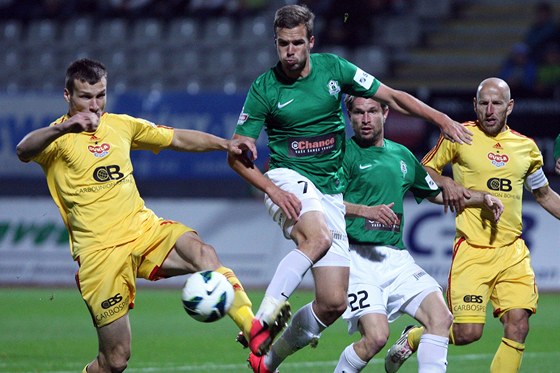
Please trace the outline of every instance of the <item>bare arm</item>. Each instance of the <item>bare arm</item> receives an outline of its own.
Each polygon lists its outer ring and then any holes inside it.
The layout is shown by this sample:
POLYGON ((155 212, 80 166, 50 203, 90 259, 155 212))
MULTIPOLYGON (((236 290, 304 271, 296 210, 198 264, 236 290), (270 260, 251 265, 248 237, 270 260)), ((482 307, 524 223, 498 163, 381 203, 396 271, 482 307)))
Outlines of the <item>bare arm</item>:
POLYGON ((424 166, 424 168, 437 185, 441 188, 443 193, 442 197, 443 199, 444 210, 446 213, 448 209, 457 214, 461 213, 465 207, 465 201, 471 197, 469 190, 457 183, 451 178, 440 174, 435 170, 430 167, 424 166))
POLYGON ((346 208, 346 217, 362 217, 371 220, 376 221, 388 226, 395 224, 399 224, 399 220, 397 216, 392 209, 394 203, 371 206, 356 204, 344 201, 344 204, 346 208))
MULTIPOLYGON (((257 157, 245 151, 241 153, 228 153, 228 162, 231 168, 241 176, 245 180, 255 187, 268 195, 274 203, 282 209, 288 219, 297 220, 301 209, 301 202, 294 194, 284 191, 267 178, 253 163, 257 157)), ((253 148, 256 141, 256 139, 235 134, 232 139, 243 142, 249 141, 253 143, 253 148)))
POLYGON ((235 154, 241 155, 245 151, 249 151, 254 154, 256 154, 255 141, 249 141, 248 138, 242 139, 235 139, 229 140, 204 132, 194 130, 178 129, 174 129, 174 133, 172 141, 168 148, 169 149, 177 151, 194 152, 204 152, 220 150, 235 154))
MULTIPOLYGON (((463 197, 463 202, 464 206, 482 207, 488 210, 493 213, 494 219, 497 223, 503 212, 504 208, 503 204, 500 199, 488 193, 468 189, 464 189, 469 193, 469 197, 463 197)), ((445 205, 444 198, 444 193, 440 193, 434 197, 428 198, 431 202, 436 204, 445 205)))
POLYGON ((16 152, 19 159, 24 162, 28 162, 43 151, 47 146, 60 137, 68 133, 93 132, 98 128, 99 119, 96 114, 81 112, 74 115, 58 125, 41 128, 28 133, 18 144, 16 148, 16 152))
POLYGON ((433 108, 411 95, 403 91, 393 89, 385 85, 381 84, 378 90, 374 96, 374 98, 387 103, 391 109, 395 110, 403 114, 418 117, 435 124, 442 132, 445 138, 457 142, 461 144, 465 143, 470 144, 472 140, 472 133, 464 126, 448 117, 447 115, 433 108))
POLYGON ((548 185, 531 191, 532 193, 538 203, 547 211, 558 219, 560 219, 560 197, 557 192, 556 192, 548 185))

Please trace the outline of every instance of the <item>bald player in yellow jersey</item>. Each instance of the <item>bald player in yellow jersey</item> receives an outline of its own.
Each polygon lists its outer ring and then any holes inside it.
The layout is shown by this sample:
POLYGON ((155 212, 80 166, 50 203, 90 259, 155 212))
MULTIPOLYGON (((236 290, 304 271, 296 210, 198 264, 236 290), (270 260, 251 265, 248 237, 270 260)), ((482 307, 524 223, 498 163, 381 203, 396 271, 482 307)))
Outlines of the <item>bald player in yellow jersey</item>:
POLYGON ((26 135, 17 146, 18 157, 25 162, 34 161, 41 165, 47 178, 48 187, 69 232, 71 254, 80 266, 75 280, 90 313, 97 331, 99 348, 97 357, 84 368, 83 372, 122 372, 127 367, 131 348, 131 335, 128 311, 133 308, 136 292, 136 278, 154 280, 206 270, 215 270, 225 275, 235 290, 234 304, 228 313, 243 332, 248 336, 253 318, 250 301, 232 270, 221 265, 213 247, 203 242, 194 230, 178 222, 162 219, 146 207, 136 187, 130 155, 130 150, 150 150, 157 154, 162 149, 191 152, 224 151, 238 154, 245 150, 255 150, 253 144, 242 139, 228 140, 203 132, 159 126, 142 119, 104 112, 107 93, 107 72, 104 64, 88 59, 74 61, 67 69, 64 96, 68 104, 68 112, 47 127, 33 131, 26 135))
MULTIPOLYGON (((504 335, 490 367, 492 373, 519 372, 529 326, 529 318, 537 309, 538 292, 527 246, 522 238, 522 200, 524 187, 530 191, 541 206, 556 218, 560 220, 560 197, 550 186, 542 169, 543 159, 539 149, 533 140, 514 131, 505 123, 514 106, 507 83, 499 78, 488 78, 479 84, 474 102, 477 121, 465 123, 473 134, 472 144, 467 147, 440 138, 436 146, 421 160, 430 175, 443 190, 446 205, 459 212, 456 218, 456 234, 447 292, 447 303, 454 316, 454 322, 450 335, 451 342, 457 345, 464 345, 478 340, 482 336, 488 300, 492 301, 494 317, 498 317, 503 324, 504 335), (495 223, 488 212, 476 207, 464 207, 463 197, 468 195, 466 188, 489 192, 503 201, 504 210, 500 220, 495 223), (453 179, 441 175, 444 167, 448 162, 452 164, 453 179)), ((396 362, 396 370, 417 347, 421 328, 412 328, 403 333, 403 338, 391 347, 386 359, 396 362)))

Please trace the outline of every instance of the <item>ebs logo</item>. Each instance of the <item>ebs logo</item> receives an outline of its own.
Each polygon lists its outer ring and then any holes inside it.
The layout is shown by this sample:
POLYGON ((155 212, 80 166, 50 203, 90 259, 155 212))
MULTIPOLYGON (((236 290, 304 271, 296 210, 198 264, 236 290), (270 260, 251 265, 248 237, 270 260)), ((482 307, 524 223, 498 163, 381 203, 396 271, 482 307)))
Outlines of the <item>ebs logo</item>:
POLYGON ((117 293, 117 294, 110 298, 102 302, 101 305, 103 309, 107 309, 119 303, 123 300, 123 297, 119 294, 121 293, 117 293))

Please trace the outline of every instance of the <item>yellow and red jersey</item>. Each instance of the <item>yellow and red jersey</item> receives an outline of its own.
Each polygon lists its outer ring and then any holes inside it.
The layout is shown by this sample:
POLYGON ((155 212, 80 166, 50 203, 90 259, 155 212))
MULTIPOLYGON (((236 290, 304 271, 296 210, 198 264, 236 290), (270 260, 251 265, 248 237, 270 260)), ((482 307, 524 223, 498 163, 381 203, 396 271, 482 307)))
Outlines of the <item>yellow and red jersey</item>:
POLYGON ((543 166, 543 158, 534 140, 512 130, 506 125, 506 130, 494 136, 489 136, 480 129, 477 122, 464 123, 473 133, 472 145, 463 145, 446 140, 441 137, 436 145, 422 160, 422 164, 432 168, 441 174, 445 165, 451 162, 454 180, 466 188, 475 190, 488 192, 500 199, 504 205, 504 211, 498 223, 493 223, 491 214, 481 208, 475 207, 469 207, 456 218, 457 237, 465 237, 471 245, 483 247, 501 247, 509 244, 522 234, 522 199, 525 179, 543 166))
MULTIPOLYGON (((62 136, 53 142, 34 159, 44 169, 49 190, 60 212, 69 233, 71 253, 75 259, 83 253, 121 244, 137 238, 146 226, 159 219, 151 210, 146 208, 136 186, 130 155, 131 150, 139 149, 150 150, 156 153, 170 144, 173 137, 173 128, 157 126, 148 121, 126 115, 105 113, 101 116, 98 128, 95 132, 70 133, 62 136)), ((57 125, 69 118, 63 115, 50 125, 57 125)))

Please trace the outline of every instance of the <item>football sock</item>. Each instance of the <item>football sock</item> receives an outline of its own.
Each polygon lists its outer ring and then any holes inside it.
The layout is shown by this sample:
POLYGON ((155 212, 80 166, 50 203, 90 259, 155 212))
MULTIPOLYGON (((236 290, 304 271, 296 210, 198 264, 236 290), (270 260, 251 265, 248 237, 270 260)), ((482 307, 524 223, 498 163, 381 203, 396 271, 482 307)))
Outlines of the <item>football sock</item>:
POLYGON ((295 352, 311 343, 314 339, 318 339, 321 333, 327 326, 320 321, 313 312, 312 303, 308 303, 295 313, 290 324, 285 331, 273 345, 270 351, 265 357, 265 364, 270 370, 274 371, 281 363, 284 359, 295 352))
POLYGON ((247 338, 249 334, 254 316, 252 309, 252 304, 239 280, 231 269, 222 266, 214 271, 223 274, 234 288, 234 299, 232 305, 227 313, 244 334, 247 338))
POLYGON ((262 303, 257 313, 257 318, 266 322, 270 322, 273 320, 269 320, 280 303, 286 301, 293 292, 298 287, 306 273, 313 263, 304 253, 296 249, 287 254, 278 265, 275 273, 271 281, 266 290, 265 298, 262 303))
POLYGON ((345 348, 341 354, 337 365, 333 373, 356 373, 361 371, 368 363, 364 361, 358 356, 353 347, 353 343, 345 348))
POLYGON ((418 366, 418 372, 421 373, 446 372, 447 366, 448 338, 430 334, 425 334, 421 337, 417 352, 418 366))
POLYGON ((511 373, 518 372, 520 368, 525 347, 526 345, 506 338, 502 338, 500 345, 495 355, 491 364, 490 371, 492 373, 511 373))
POLYGON ((412 350, 413 351, 417 351, 420 343, 421 338, 425 330, 423 327, 413 327, 409 332, 407 340, 412 350))

